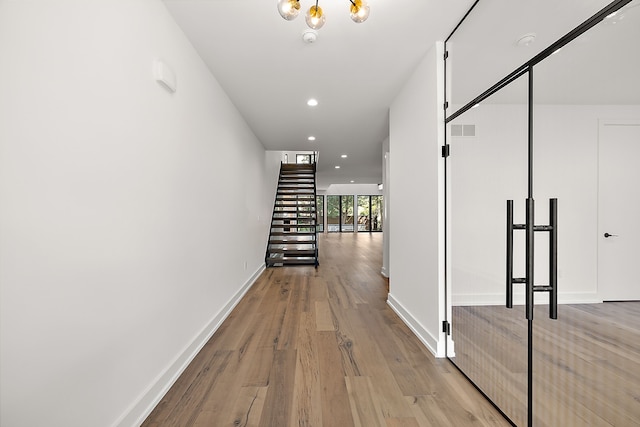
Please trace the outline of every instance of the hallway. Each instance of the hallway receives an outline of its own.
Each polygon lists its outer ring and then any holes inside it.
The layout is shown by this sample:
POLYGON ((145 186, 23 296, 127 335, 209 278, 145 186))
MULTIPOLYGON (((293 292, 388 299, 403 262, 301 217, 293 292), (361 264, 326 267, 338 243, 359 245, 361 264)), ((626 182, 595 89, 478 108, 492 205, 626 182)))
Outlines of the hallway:
POLYGON ((334 233, 320 235, 320 266, 273 268, 266 270, 147 419, 143 426, 262 426, 266 427, 303 426, 362 427, 439 426, 506 426, 510 425, 447 360, 434 358, 386 304, 387 282, 380 274, 382 259, 382 233, 334 233))

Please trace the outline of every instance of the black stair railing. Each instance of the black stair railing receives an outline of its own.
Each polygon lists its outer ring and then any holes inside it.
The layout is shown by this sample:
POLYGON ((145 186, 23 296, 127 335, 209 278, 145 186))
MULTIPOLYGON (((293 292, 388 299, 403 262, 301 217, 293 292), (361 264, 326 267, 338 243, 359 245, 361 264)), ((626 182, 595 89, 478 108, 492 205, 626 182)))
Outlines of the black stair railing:
POLYGON ((314 151, 313 160, 313 177, 314 175, 313 184, 313 192, 314 196, 313 200, 314 210, 314 229, 315 251, 315 267, 317 268, 319 264, 318 259, 319 244, 318 237, 318 221, 317 198, 316 175, 317 170, 315 161, 316 157, 314 151))

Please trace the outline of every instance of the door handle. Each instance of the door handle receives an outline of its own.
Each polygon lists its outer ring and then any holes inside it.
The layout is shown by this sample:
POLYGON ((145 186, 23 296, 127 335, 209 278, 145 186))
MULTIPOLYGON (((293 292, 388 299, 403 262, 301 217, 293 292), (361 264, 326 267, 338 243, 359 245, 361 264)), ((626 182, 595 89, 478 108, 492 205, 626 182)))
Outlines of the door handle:
POLYGON ((607 232, 605 232, 604 235, 605 238, 613 237, 617 237, 619 236, 615 234, 611 234, 607 232))
POLYGON ((534 292, 549 292, 549 317, 557 320, 557 267, 558 243, 557 232, 558 225, 557 218, 557 198, 550 199, 549 225, 535 225, 534 218, 534 202, 533 198, 526 198, 526 224, 513 224, 513 200, 507 200, 506 279, 506 308, 513 308, 513 283, 525 284, 525 308, 527 320, 533 320, 534 298, 534 292), (549 285, 534 285, 534 232, 549 232, 549 285), (526 230, 525 247, 525 277, 513 278, 513 230, 526 230))

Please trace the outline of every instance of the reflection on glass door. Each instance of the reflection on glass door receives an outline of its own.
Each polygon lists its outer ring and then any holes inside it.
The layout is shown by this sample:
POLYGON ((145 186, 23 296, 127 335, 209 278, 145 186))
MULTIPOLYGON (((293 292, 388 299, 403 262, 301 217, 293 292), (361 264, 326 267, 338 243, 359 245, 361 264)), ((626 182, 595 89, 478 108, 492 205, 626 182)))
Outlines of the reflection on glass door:
MULTIPOLYGON (((451 257, 452 339, 454 348, 448 348, 449 357, 517 426, 527 425, 527 322, 524 316, 525 295, 523 285, 514 285, 514 309, 505 308, 505 258, 506 250, 505 229, 507 200, 514 200, 514 215, 516 222, 524 223, 527 185, 527 79, 522 77, 450 123, 448 129, 450 135, 452 126, 475 126, 474 136, 449 136, 451 154, 448 160, 451 233, 450 237, 451 257)), ((524 232, 514 235, 514 277, 524 277, 524 232)))
MULTIPOLYGON (((637 46, 640 41, 640 0, 613 2, 572 34, 591 28, 586 34, 559 49, 556 43, 546 51, 557 53, 528 64, 530 98, 526 96, 527 86, 515 81, 449 123, 451 151, 447 194, 450 204, 451 327, 453 345, 447 347, 448 356, 517 426, 640 426, 640 373, 640 301, 601 302, 617 291, 599 274, 604 258, 603 244, 612 245, 621 235, 603 230, 599 223, 613 194, 618 211, 630 212, 637 208, 640 192, 634 184, 617 193, 638 169, 632 159, 638 156, 638 134, 628 127, 640 122, 640 66, 637 46), (514 226, 512 243, 504 237, 504 224, 495 221, 501 216, 497 206, 502 199, 514 200, 514 226), (504 309, 505 252, 513 245, 513 272, 507 267, 507 283, 513 279, 513 310, 504 309), (559 285, 557 314, 547 310, 556 277, 559 285), (525 281, 535 304, 524 310, 523 286, 525 281), (455 125, 462 130, 471 125, 476 127, 473 138, 465 138, 466 132, 450 132, 455 125), (525 221, 528 236, 526 249, 533 256, 523 260, 525 221), (559 220, 555 221, 552 200, 558 200, 559 220), (602 149, 613 135, 615 150, 602 149), (527 99, 536 101, 528 111, 524 104, 527 99), (527 154, 525 137, 529 139, 531 151, 527 154), (635 142, 627 146, 621 140, 627 138, 635 142), (554 238, 559 238, 557 247, 549 244, 554 238), (614 131, 604 126, 625 126, 614 131), (529 194, 525 213, 524 195, 529 194), (522 175, 531 172, 528 182, 522 175), (620 178, 620 183, 606 181, 620 178)), ((617 260, 619 271, 640 258, 638 244, 631 244, 617 260)), ((640 285, 635 272, 616 279, 624 291, 640 285)), ((634 234, 636 220, 621 228, 634 234)), ((629 299, 620 293, 618 299, 629 299)))
MULTIPOLYGON (((541 205, 537 212, 540 222, 547 221, 546 198, 558 197, 560 216, 558 271, 560 288, 557 322, 549 320, 544 310, 536 311, 536 326, 534 338, 534 426, 640 426, 640 301, 629 301, 627 291, 640 288, 635 266, 640 258, 640 247, 632 236, 640 231, 637 219, 640 211, 637 160, 640 153, 640 94, 638 44, 640 40, 640 1, 635 0, 535 67, 535 163, 534 188, 541 205), (598 228, 609 207, 622 215, 609 227, 618 225, 622 231, 598 228), (631 242, 618 257, 608 258, 607 249, 630 238, 631 242), (602 266, 604 261, 620 276, 608 281, 602 274, 609 266, 602 266), (628 226, 622 225, 626 214, 630 214, 628 226)), ((537 278, 546 276, 546 247, 538 244, 536 270, 537 278)))
MULTIPOLYGON (((510 1, 479 1, 472 12, 446 43, 453 65, 449 70, 451 74, 451 99, 448 105, 448 116, 495 83, 576 27, 608 4, 611 0, 538 0, 530 2, 510 1), (509 22, 508 26, 501 23, 506 17, 509 22), (538 29, 536 33, 531 33, 532 29, 538 29)), ((611 21, 612 25, 622 21, 618 15, 617 21, 611 21)), ((619 53, 623 51, 616 48, 611 51, 619 53)))

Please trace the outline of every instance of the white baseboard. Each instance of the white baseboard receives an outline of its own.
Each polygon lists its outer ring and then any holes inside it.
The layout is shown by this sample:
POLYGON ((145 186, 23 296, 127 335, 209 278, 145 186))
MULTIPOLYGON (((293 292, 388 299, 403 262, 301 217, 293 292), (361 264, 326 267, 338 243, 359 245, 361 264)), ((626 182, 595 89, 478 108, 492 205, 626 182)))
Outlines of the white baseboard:
POLYGON ((266 265, 262 264, 227 303, 219 311, 183 351, 178 356, 170 366, 154 380, 148 388, 113 425, 113 427, 139 427, 165 395, 203 347, 209 340, 265 269, 266 265))
MULTIPOLYGON (((494 305, 505 305, 505 293, 500 294, 456 294, 452 295, 452 306, 471 306, 494 305)), ((558 304, 585 304, 602 303, 602 299, 598 297, 597 292, 583 292, 579 293, 558 293, 558 304)), ((547 304, 549 297, 545 294, 535 294, 535 304, 547 304)), ((514 291, 514 305, 520 305, 517 301, 524 301, 524 291, 514 291)))
POLYGON ((388 304, 392 309, 411 330, 432 354, 437 357, 445 357, 444 344, 439 341, 439 337, 434 336, 397 300, 389 293, 387 301, 388 304))
POLYGON ((389 278, 388 272, 386 268, 383 266, 381 269, 381 275, 385 277, 385 278, 389 278))

